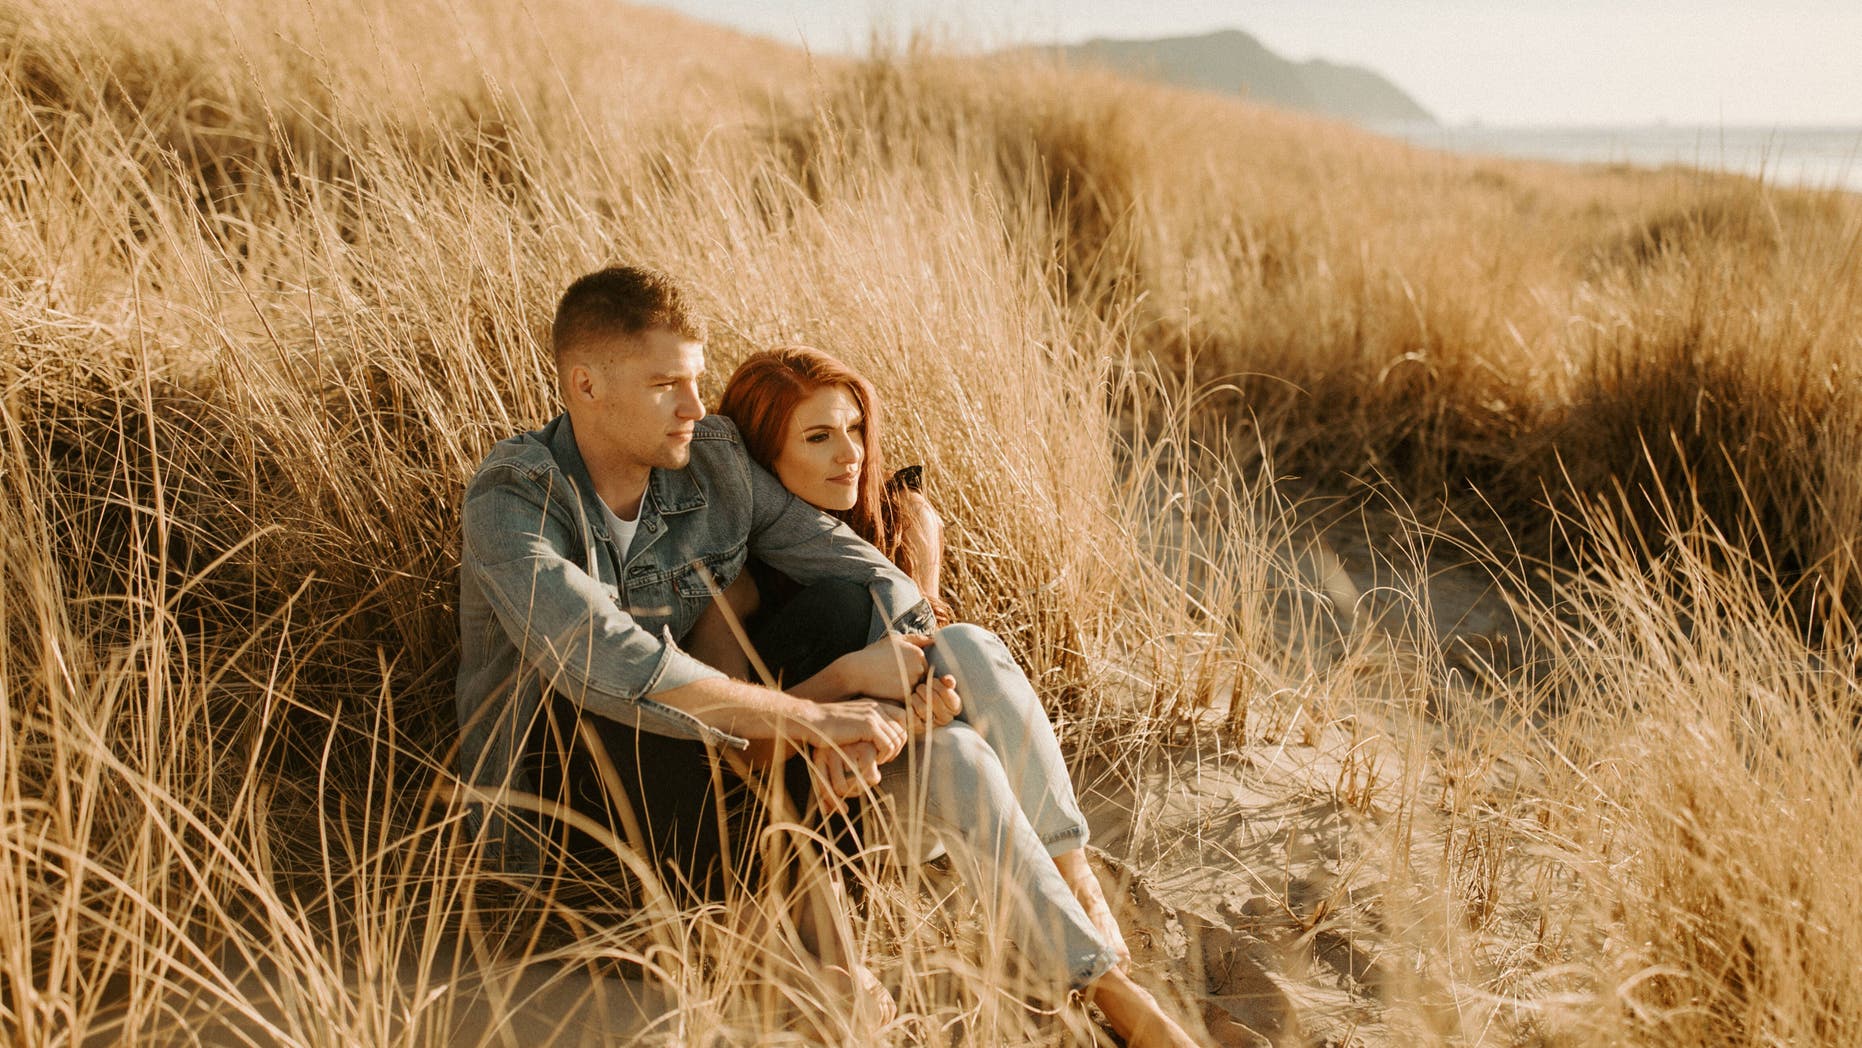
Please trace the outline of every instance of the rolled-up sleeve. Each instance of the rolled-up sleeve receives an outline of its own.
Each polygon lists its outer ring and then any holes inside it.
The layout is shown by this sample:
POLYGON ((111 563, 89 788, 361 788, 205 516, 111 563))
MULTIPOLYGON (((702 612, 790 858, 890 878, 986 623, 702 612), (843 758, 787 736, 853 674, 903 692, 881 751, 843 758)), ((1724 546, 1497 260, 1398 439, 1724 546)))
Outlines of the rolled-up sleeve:
MULTIPOLYGON (((547 488, 529 478, 479 476, 467 492, 463 523, 464 567, 473 573, 502 629, 517 648, 522 663, 543 675, 549 688, 596 714, 636 724, 643 699, 653 694, 724 675, 681 650, 667 631, 652 632, 619 607, 611 591, 564 554, 574 540, 570 528, 553 513, 547 488)), ((676 712, 649 701, 660 712, 676 712)))

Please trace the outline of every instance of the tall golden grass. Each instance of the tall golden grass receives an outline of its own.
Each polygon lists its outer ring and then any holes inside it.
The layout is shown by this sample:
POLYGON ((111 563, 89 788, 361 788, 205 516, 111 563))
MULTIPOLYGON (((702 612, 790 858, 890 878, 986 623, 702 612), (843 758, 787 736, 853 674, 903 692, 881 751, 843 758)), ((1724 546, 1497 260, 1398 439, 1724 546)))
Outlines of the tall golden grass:
MULTIPOLYGON (((1076 750, 1129 770, 1210 722, 1240 746, 1311 723, 1381 736, 1401 773, 1340 775, 1342 801, 1369 814, 1353 846, 1377 870, 1387 978, 1376 1003, 1391 1038, 1446 1043, 1849 1044, 1858 1037, 1857 762, 1854 632, 1862 449, 1862 209, 1853 198, 1679 172, 1589 171, 1433 156, 1347 128, 1089 73, 898 46, 859 60, 819 60, 646 10, 570 4, 235 3, 127 12, 107 3, 0 8, 4 447, 1 451, 0 1030, 19 1044, 185 1040, 212 1016, 230 1037, 289 1043, 507 1043, 538 995, 582 993, 578 973, 630 971, 654 989, 623 1035, 666 1043, 850 1036, 819 988, 773 966, 719 914, 585 915, 499 881, 461 840, 449 774, 457 492, 490 443, 554 413, 543 329, 565 281, 610 260, 646 261, 692 281, 714 321, 714 373, 752 348, 794 338, 833 348, 886 391, 896 460, 925 462, 951 527, 950 591, 962 613, 1009 638, 1076 750), (1504 663, 1455 661, 1430 629, 1374 638, 1296 581, 1316 500, 1382 504, 1388 558, 1454 543, 1513 593, 1525 654, 1504 663)), ((904 1006, 881 1040, 911 1044, 961 1026, 976 1043, 1049 1042, 1083 1034, 1078 1012, 1042 1017, 1002 990, 1005 951, 912 880, 879 883, 854 932, 904 1006)), ((1399 599, 1426 606, 1428 557, 1414 554, 1399 599)))

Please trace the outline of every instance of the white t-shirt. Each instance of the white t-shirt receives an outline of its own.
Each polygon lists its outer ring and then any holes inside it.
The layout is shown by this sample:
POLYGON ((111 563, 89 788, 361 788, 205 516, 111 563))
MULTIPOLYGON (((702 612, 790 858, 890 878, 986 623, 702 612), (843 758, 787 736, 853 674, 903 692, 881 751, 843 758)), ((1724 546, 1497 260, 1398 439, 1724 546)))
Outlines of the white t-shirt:
POLYGON ((633 520, 621 520, 602 500, 597 500, 611 536, 617 557, 624 565, 632 541, 639 525, 639 510, 637 509, 633 520))

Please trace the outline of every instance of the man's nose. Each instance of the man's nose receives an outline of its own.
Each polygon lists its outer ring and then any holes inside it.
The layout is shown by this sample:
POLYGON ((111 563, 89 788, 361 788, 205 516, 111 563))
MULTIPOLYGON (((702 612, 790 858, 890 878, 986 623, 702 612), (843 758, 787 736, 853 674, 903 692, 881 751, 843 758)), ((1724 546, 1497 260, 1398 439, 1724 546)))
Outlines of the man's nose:
POLYGON ((704 405, 695 385, 688 388, 679 405, 680 418, 700 419, 704 417, 705 413, 704 405))

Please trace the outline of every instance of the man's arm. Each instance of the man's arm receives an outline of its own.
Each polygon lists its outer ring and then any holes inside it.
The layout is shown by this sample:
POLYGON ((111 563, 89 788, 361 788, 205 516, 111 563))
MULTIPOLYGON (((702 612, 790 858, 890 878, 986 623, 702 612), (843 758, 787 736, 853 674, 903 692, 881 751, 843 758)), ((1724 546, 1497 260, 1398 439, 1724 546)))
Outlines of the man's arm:
POLYGON ((821 703, 726 677, 699 681, 652 695, 655 701, 683 711, 720 730, 751 740, 784 738, 800 744, 836 749, 870 742, 881 755, 880 761, 890 760, 902 750, 908 738, 905 711, 896 704, 871 700, 821 703))
POLYGON ((610 591, 566 554, 575 540, 571 528, 558 516, 542 483, 514 471, 476 478, 467 493, 463 519, 465 565, 482 588, 499 623, 526 665, 545 674, 553 690, 593 713, 627 723, 637 723, 643 699, 676 710, 722 732, 745 738, 772 738, 784 734, 816 744, 840 745, 865 740, 895 754, 905 738, 899 717, 872 704, 843 704, 843 711, 729 679, 680 650, 668 635, 651 633, 617 605, 610 591))
POLYGON ((936 626, 930 608, 913 581, 870 544, 858 537, 851 528, 790 493, 778 480, 745 456, 742 461, 747 470, 752 512, 749 546, 754 555, 801 584, 832 580, 849 581, 868 586, 887 629, 908 633, 925 633, 936 626))

